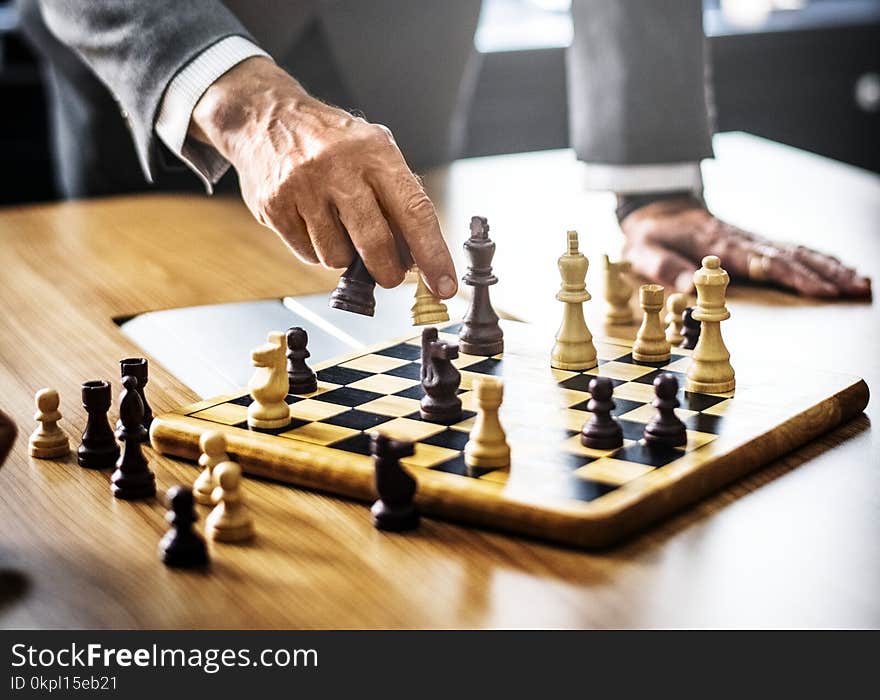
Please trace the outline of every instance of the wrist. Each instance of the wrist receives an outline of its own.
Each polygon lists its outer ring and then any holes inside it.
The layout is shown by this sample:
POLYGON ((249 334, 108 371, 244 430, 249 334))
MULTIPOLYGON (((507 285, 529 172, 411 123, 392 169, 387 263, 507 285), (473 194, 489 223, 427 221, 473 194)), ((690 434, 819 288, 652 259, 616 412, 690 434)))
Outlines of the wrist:
POLYGON ((262 115, 278 103, 281 96, 289 103, 312 99, 295 79, 276 65, 272 60, 261 56, 254 56, 238 64, 219 78, 206 90, 193 109, 188 132, 188 136, 214 147, 230 161, 235 162, 234 156, 242 136, 262 121, 262 115))

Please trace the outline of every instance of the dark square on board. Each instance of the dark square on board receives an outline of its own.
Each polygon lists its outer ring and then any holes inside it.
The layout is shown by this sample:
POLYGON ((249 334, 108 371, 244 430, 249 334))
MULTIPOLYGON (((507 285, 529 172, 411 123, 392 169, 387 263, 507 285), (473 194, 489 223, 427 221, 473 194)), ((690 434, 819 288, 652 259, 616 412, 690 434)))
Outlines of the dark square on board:
POLYGON ((382 397, 383 395, 378 393, 349 387, 344 387, 320 394, 317 398, 321 401, 352 407, 358 406, 382 397))
POLYGON ((332 445, 332 449, 338 449, 343 451, 365 455, 370 455, 370 436, 366 433, 361 433, 345 439, 332 445))
POLYGON ((409 379, 420 380, 421 378, 421 367, 419 363, 412 362, 387 371, 382 374, 409 379))
POLYGON ((364 431, 370 431, 377 426, 388 421, 392 420, 392 417, 369 412, 352 409, 324 419, 318 422, 364 431))
POLYGON ((462 368, 464 371, 492 375, 500 375, 502 372, 502 361, 494 358, 487 358, 472 365, 462 368))
POLYGON ((650 447, 642 443, 635 443, 619 450, 611 456, 615 459, 622 460, 654 467, 661 467, 681 457, 684 453, 676 448, 668 447, 654 446, 650 447))
POLYGON ((373 375, 371 373, 337 366, 325 368, 317 372, 317 376, 318 380, 334 384, 346 385, 373 375))
POLYGON ((378 351, 374 354, 405 360, 415 361, 420 359, 421 355, 421 347, 404 343, 403 343, 378 351))

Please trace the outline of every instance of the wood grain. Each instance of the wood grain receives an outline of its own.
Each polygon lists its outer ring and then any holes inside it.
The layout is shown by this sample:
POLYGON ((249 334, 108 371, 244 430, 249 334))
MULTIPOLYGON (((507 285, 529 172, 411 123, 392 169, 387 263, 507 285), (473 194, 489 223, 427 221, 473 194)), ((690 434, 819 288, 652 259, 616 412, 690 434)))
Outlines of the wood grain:
MULTIPOLYGON (((878 419, 875 401, 862 416, 612 550, 584 553, 426 518, 418 531, 398 536, 374 531, 367 509, 360 503, 258 480, 246 479, 244 494, 254 513, 257 536, 251 546, 211 545, 213 564, 209 575, 168 570, 158 562, 156 547, 165 527, 161 502, 120 503, 110 494, 109 473, 80 469, 72 459, 45 462, 28 458, 25 438, 32 428, 33 392, 46 385, 60 390, 63 428, 75 446, 86 418, 77 397, 82 379, 111 378, 117 393, 118 359, 141 354, 111 320, 145 310, 331 290, 339 274, 301 265, 233 199, 145 196, 0 210, 0 404, 19 427, 19 436, 0 474, 0 625, 7 627, 284 628, 798 626, 880 626, 878 528, 878 445, 870 424, 878 419)), ((555 153, 458 163, 427 178, 456 253, 471 213, 489 216, 498 245, 496 301, 527 319, 541 315, 558 324, 558 233, 579 226, 595 275, 587 288, 601 300, 601 252, 617 245, 607 195, 585 195, 571 154, 555 153), (505 285, 504 279, 530 279, 530 285, 505 285), (516 236, 528 236, 529 246, 513 245, 516 236)), ((791 236, 868 266, 876 276, 880 250, 876 229, 880 182, 857 171, 748 142, 719 159, 732 165, 708 179, 708 196, 742 222, 777 236, 791 219, 791 236), (804 173, 796 188, 783 175, 804 173), (742 154, 749 155, 748 170, 737 171, 742 154)), ((863 376, 872 387, 880 380, 876 308, 869 304, 819 304, 775 291, 733 287, 725 336, 738 375, 772 361, 802 367, 806 383, 813 367, 863 376)), ((160 414, 197 398, 156 363, 148 386, 154 411, 160 414)), ((172 484, 191 482, 195 468, 148 451, 162 495, 172 484)), ((595 303, 586 317, 594 333, 602 333, 601 305, 595 303)))

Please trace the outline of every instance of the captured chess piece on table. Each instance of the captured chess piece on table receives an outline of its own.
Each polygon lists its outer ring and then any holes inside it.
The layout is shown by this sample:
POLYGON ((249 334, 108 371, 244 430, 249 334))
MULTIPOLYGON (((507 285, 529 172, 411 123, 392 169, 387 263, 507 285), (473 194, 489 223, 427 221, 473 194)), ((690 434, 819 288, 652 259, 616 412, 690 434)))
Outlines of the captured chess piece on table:
MULTIPOLYGON (((148 431, 153 419, 153 414, 150 406, 147 400, 145 391, 149 378, 149 368, 147 359, 139 357, 120 359, 120 380, 126 376, 134 376, 138 381, 137 391, 140 397, 144 407, 144 416, 143 425, 148 431)), ((117 422, 117 429, 122 424, 117 422)))
POLYGON ((627 261, 612 262, 607 255, 604 255, 604 278, 605 282, 604 297, 606 302, 605 323, 609 325, 630 325, 634 319, 630 302, 635 287, 623 276, 631 271, 631 263, 627 261))
POLYGON ((666 338, 666 333, 660 315, 663 308, 664 296, 664 287, 654 284, 641 285, 640 292, 640 303, 643 310, 643 319, 632 347, 632 356, 637 362, 654 363, 660 363, 669 360, 671 356, 671 347, 666 338))
POLYGON ((69 441, 66 435, 57 425, 62 416, 59 409, 60 401, 57 390, 45 388, 38 391, 35 396, 36 411, 34 417, 39 425, 29 437, 29 453, 31 457, 42 459, 56 459, 66 456, 70 451, 69 441))
POLYGON ((424 420, 448 425, 460 421, 462 417, 462 403, 457 394, 461 379, 461 373, 451 362, 459 356, 458 345, 439 340, 437 328, 429 327, 422 330, 421 383, 425 393, 420 403, 420 417, 424 420))
POLYGON ((88 415, 86 424, 77 453, 78 464, 83 467, 97 469, 108 469, 113 467, 121 454, 107 416, 112 400, 110 383, 105 380, 93 380, 82 383, 82 404, 88 415))
POLYGON ((254 538, 254 526, 251 514, 244 500, 241 487, 242 475, 240 466, 235 461, 223 461, 214 468, 214 476, 217 484, 212 495, 212 500, 216 505, 206 519, 206 534, 210 540, 224 542, 243 542, 254 538))
POLYGON ((17 428, 12 419, 0 410, 0 468, 2 466, 11 449, 17 435, 17 428))
POLYGON ((211 430, 203 432, 200 437, 199 444, 201 453, 197 462, 202 470, 196 479, 193 486, 193 492, 195 500, 202 505, 212 505, 214 489, 216 485, 214 470, 217 465, 230 459, 227 453, 227 443, 225 435, 218 431, 211 430))
POLYGON ((489 297, 489 287, 497 283, 499 279, 492 273, 492 262, 495 252, 495 244, 489 237, 489 226, 485 217, 473 216, 470 225, 470 237, 464 244, 464 249, 470 261, 467 273, 463 276, 463 282, 473 288, 472 298, 463 319, 459 335, 459 343, 460 351, 466 354, 481 356, 491 356, 503 352, 503 333, 489 297))
POLYGON ((375 312, 375 301, 374 292, 376 283, 359 255, 355 254, 354 260, 341 276, 337 287, 330 296, 330 307, 366 316, 373 316, 375 312))
POLYGON ((286 353, 287 361, 287 371, 289 382, 289 394, 309 394, 317 391, 317 379, 315 373, 307 366, 306 359, 310 357, 310 353, 307 348, 308 338, 307 332, 302 327, 292 327, 286 331, 286 339, 287 349, 286 353))
POLYGON ((666 325, 666 340, 673 346, 680 346, 684 340, 683 333, 683 324, 684 326, 683 314, 687 306, 688 301, 686 295, 681 293, 673 293, 667 298, 666 307, 667 312, 664 320, 666 325))
POLYGON ((400 463, 400 459, 414 455, 414 446, 412 442, 392 439, 378 432, 373 432, 370 437, 370 451, 373 458, 375 486, 379 498, 371 507, 374 526, 378 529, 390 531, 404 531, 417 528, 421 516, 413 500, 418 486, 415 479, 400 463))
POLYGON ((645 427, 643 436, 646 443, 650 446, 657 446, 676 447, 685 445, 687 441, 686 426, 675 414, 675 410, 680 404, 677 397, 679 387, 677 378, 672 373, 664 372, 657 377, 653 383, 655 395, 652 405, 656 410, 656 414, 645 427))
POLYGON ((730 314, 726 307, 726 290, 729 283, 728 273, 720 267, 720 259, 716 256, 705 256, 702 261, 702 267, 694 273, 694 281, 697 292, 697 305, 692 314, 693 319, 701 323, 701 331, 692 355, 692 361, 687 373, 686 390, 691 392, 706 393, 725 393, 733 391, 735 387, 735 374, 730 362, 730 354, 725 345, 721 333, 721 322, 729 318, 730 314))
POLYGON ((115 434, 122 446, 121 454, 116 463, 116 469, 111 478, 113 495, 117 498, 127 500, 135 500, 154 496, 156 492, 155 478, 143 453, 142 446, 148 439, 148 433, 143 424, 144 414, 143 403, 137 390, 139 381, 133 376, 125 376, 122 381, 123 387, 119 399, 119 411, 121 426, 115 434))
POLYGON ((412 267, 416 280, 416 288, 413 305, 411 309, 413 324, 417 326, 439 324, 450 320, 448 310, 445 304, 432 294, 417 267, 412 267))
POLYGON ((285 334, 278 331, 268 333, 267 342, 252 351, 252 363, 256 369, 249 382, 250 393, 253 400, 247 411, 247 421, 250 428, 267 430, 283 428, 290 424, 290 408, 286 401, 289 388, 289 379, 286 360, 286 341, 285 334))
POLYGON ((166 495, 168 511, 165 517, 171 527, 159 542, 159 552, 161 560, 170 567, 188 568, 205 567, 208 563, 208 554, 204 540, 195 530, 194 525, 198 518, 194 510, 194 499, 190 489, 177 485, 170 488, 166 495))
POLYGON ((588 386, 591 397, 587 404, 587 410, 592 413, 592 417, 584 423, 581 433, 581 442, 585 447, 601 450, 611 450, 623 446, 623 437, 622 428, 612 414, 615 405, 613 399, 613 384, 610 378, 604 377, 593 377, 588 386))
POLYGON ((469 469, 495 468, 510 467, 511 451, 506 439, 506 435, 499 418, 499 411, 503 397, 503 385, 499 380, 487 377, 474 380, 474 390, 477 407, 476 418, 464 450, 464 462, 469 469))
POLYGON ((551 367, 566 370, 585 370, 594 368, 598 365, 597 355, 592 336, 584 319, 583 304, 592 297, 586 289, 585 282, 589 261, 579 250, 578 235, 576 231, 567 231, 567 251, 557 260, 561 279, 561 287, 555 298, 564 304, 563 317, 551 353, 551 367))

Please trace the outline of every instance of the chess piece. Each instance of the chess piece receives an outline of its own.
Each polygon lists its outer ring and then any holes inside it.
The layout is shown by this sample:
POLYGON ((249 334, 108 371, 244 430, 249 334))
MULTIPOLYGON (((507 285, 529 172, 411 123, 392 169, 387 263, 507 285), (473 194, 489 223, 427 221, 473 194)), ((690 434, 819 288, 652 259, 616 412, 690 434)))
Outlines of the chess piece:
POLYGON ((421 382, 425 393, 420 402, 420 415, 423 420, 446 424, 450 424, 460 421, 462 416, 462 404, 457 394, 461 378, 460 372, 451 362, 458 357, 458 345, 438 340, 438 332, 435 327, 423 328, 422 339, 421 382))
POLYGON ((623 276, 631 270, 631 261, 611 262, 606 254, 604 258, 605 286, 605 299, 607 303, 605 321, 609 325, 627 325, 633 323, 633 315, 630 302, 634 286, 623 276))
POLYGON ((416 479, 402 467, 399 459, 414 455, 414 446, 412 442, 391 439, 375 431, 370 438, 370 449, 374 464, 375 486, 379 498, 371 507, 374 527, 388 531, 402 531, 414 529, 418 526, 420 518, 418 510, 414 503, 414 497, 417 487, 416 479))
POLYGON ((562 322, 556 336, 556 341, 551 352, 551 367, 566 370, 586 370, 596 367, 598 362, 592 336, 586 324, 583 309, 583 303, 592 297, 586 290, 585 281, 589 260, 578 250, 578 235, 576 231, 568 231, 567 237, 568 251, 557 260, 562 282, 555 299, 565 303, 562 322))
POLYGON ((193 485, 193 494, 196 501, 203 505, 212 505, 212 498, 216 482, 214 470, 218 464, 230 460, 227 451, 227 443, 225 435, 218 431, 206 431, 200 435, 199 445, 201 452, 198 463, 202 470, 193 485))
POLYGON ((10 451, 15 441, 18 431, 16 425, 8 415, 0 411, 0 466, 1 468, 10 451))
POLYGON ((119 399, 119 410, 121 426, 116 433, 116 437, 122 444, 121 455, 116 463, 116 469, 111 477, 113 494, 117 499, 134 500, 154 496, 156 492, 155 477, 150 469, 142 451, 142 445, 148 438, 148 433, 143 425, 144 409, 138 390, 138 382, 134 376, 125 376, 122 381, 123 387, 119 399))
POLYGON ((588 386, 591 396, 586 409, 594 414, 584 425, 581 432, 581 442, 585 447, 602 450, 609 450, 618 448, 623 445, 623 438, 622 429, 620 425, 611 413, 615 406, 613 399, 613 383, 608 377, 593 377, 588 386))
POLYGON ((36 411, 33 419, 38 422, 38 426, 29 437, 29 453, 31 457, 42 459, 55 459, 66 456, 71 450, 67 436, 57 425, 62 416, 59 410, 60 399, 57 390, 45 388, 38 391, 35 396, 36 411))
POLYGON ((632 348, 632 356, 635 361, 649 363, 664 362, 670 359, 671 353, 671 348, 666 338, 665 331, 659 314, 663 308, 664 287, 654 284, 640 286, 640 303, 643 310, 643 319, 632 348))
POLYGON ((317 381, 315 373, 307 366, 306 359, 310 357, 310 353, 307 349, 308 335, 304 329, 299 327, 291 327, 286 334, 286 343, 287 371, 289 382, 289 394, 308 394, 317 391, 317 381))
POLYGON ((503 397, 503 386, 500 381, 488 377, 475 380, 474 389, 478 409, 475 421, 464 449, 464 461, 468 468, 503 468, 510 466, 510 449, 507 443, 505 433, 499 419, 499 410, 503 397))
POLYGON ((683 329, 683 313, 687 305, 687 296, 681 293, 673 293, 668 297, 666 305, 667 313, 664 320, 666 325, 666 340, 673 346, 679 346, 684 340, 682 333, 683 329))
POLYGON ((683 326, 682 334, 683 338, 680 347, 687 349, 694 349, 700 336, 701 326, 700 322, 693 318, 694 307, 687 307, 682 314, 683 326))
MULTIPOLYGON (((149 430, 151 424, 153 419, 153 414, 145 394, 145 388, 148 381, 149 368, 147 359, 139 357, 120 359, 120 378, 127 376, 133 376, 137 379, 138 385, 137 391, 142 401, 144 408, 144 417, 143 424, 145 429, 149 430)), ((121 426, 121 422, 117 422, 117 429, 121 426)))
POLYGON ((198 518, 195 512, 192 492, 188 488, 181 486, 172 486, 167 493, 167 503, 169 510, 166 514, 166 519, 172 526, 161 539, 159 545, 160 559, 168 566, 185 568, 202 567, 208 565, 208 556, 205 542, 193 527, 198 518))
POLYGON ((736 385, 733 369, 730 364, 730 355, 721 336, 721 322, 731 317, 725 305, 727 288, 731 278, 721 266, 721 262, 716 255, 707 255, 703 260, 703 266, 694 273, 694 285, 697 289, 697 305, 692 314, 694 320, 700 321, 700 336, 691 358, 691 365, 688 369, 685 389, 702 394, 723 394, 733 390, 736 385))
POLYGON ((214 474, 217 484, 213 492, 212 499, 216 505, 206 519, 206 535, 214 541, 229 542, 242 542, 253 538, 254 534, 253 519, 243 499, 241 488, 241 467, 235 461, 223 461, 215 467, 214 474))
POLYGON ((79 465, 87 468, 104 469, 113 467, 120 455, 120 450, 117 444, 107 416, 111 403, 111 387, 109 382, 105 380, 85 381, 81 386, 83 407, 88 413, 87 422, 82 437, 82 441, 77 451, 77 460, 79 465))
POLYGON ((416 276, 416 287, 414 303, 411 309, 413 324, 417 326, 434 324, 449 321, 447 306, 431 293, 417 268, 413 268, 416 276))
POLYGON ((249 383, 250 393, 253 401, 248 407, 247 416, 248 426, 255 429, 276 429, 286 427, 290 422, 290 409, 285 400, 289 390, 289 378, 287 374, 285 352, 286 343, 284 334, 274 330, 268 334, 267 343, 252 351, 252 363, 256 369, 249 383))
POLYGON ((375 311, 374 289, 376 284, 359 255, 356 254, 354 260, 343 273, 336 288, 330 298, 330 307, 368 316, 373 316, 375 311))
POLYGON ((672 447, 685 445, 687 441, 686 426, 676 415, 674 411, 680 404, 676 397, 678 390, 678 380, 671 373, 662 373, 654 381, 655 398, 651 403, 658 411, 645 427, 643 436, 646 443, 650 446, 663 446, 672 447))
POLYGON ((728 273, 720 267, 720 259, 716 256, 705 256, 702 261, 702 266, 694 275, 694 281, 697 291, 697 305, 691 316, 701 323, 700 335, 692 354, 692 362, 687 373, 686 390, 692 392, 714 394, 732 392, 735 387, 735 374, 730 362, 730 355, 722 339, 720 323, 731 316, 725 305, 727 287, 729 283, 728 273))
POLYGON ((464 283, 473 287, 473 293, 469 307, 463 319, 459 337, 459 346, 462 353, 481 356, 491 356, 503 352, 503 333, 499 325, 499 320, 490 302, 489 287, 497 283, 497 278, 492 272, 491 264, 495 251, 495 243, 488 238, 489 227, 485 217, 473 216, 470 225, 470 237, 464 244, 464 248, 469 257, 470 263, 468 270, 462 279, 464 283))

